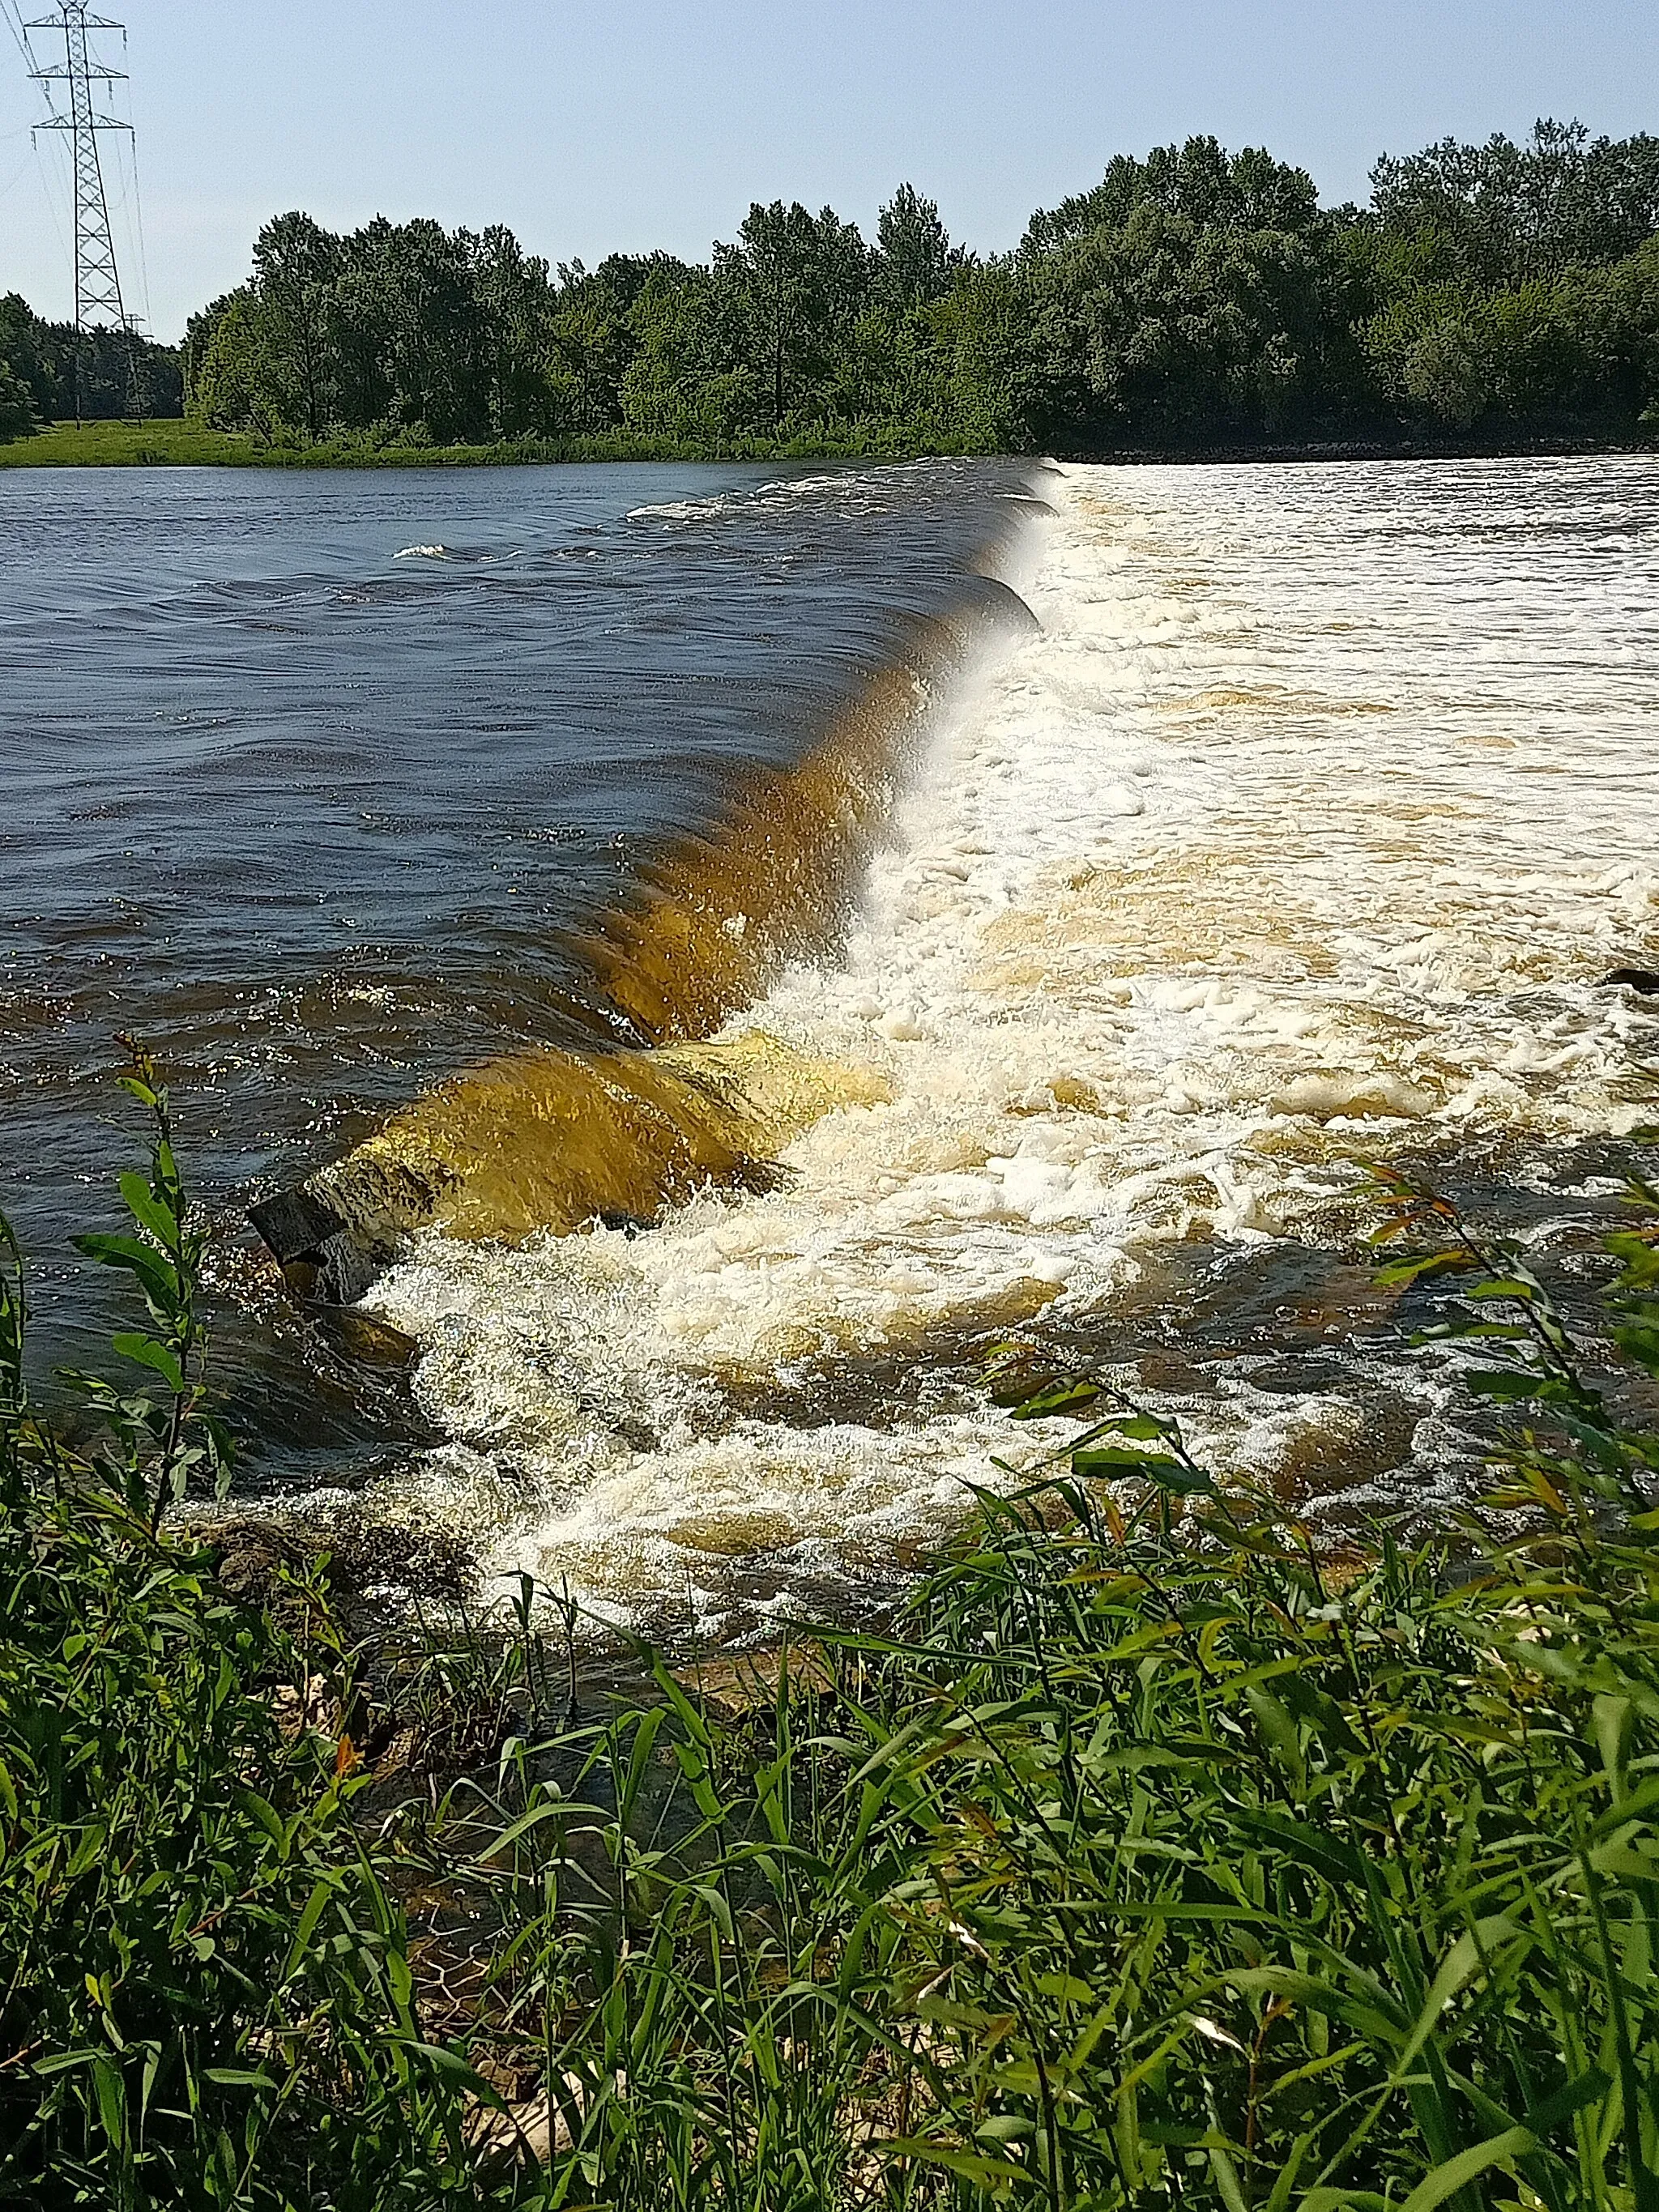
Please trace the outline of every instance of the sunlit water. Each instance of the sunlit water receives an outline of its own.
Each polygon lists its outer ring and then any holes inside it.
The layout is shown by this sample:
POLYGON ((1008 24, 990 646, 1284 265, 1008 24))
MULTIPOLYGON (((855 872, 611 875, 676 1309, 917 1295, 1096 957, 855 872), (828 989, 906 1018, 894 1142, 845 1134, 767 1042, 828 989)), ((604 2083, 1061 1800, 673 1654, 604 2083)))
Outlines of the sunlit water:
MULTIPOLYGON (((890 838, 824 942, 731 1020, 848 1071, 850 1097, 789 1145, 771 1191, 712 1191, 659 1220, 506 1244, 425 1233, 365 1309, 416 1343, 407 1389, 326 1362, 327 1323, 290 1312, 252 1260, 223 1262, 240 1334, 278 1376, 319 1376, 344 1411, 303 1449, 292 1381, 252 1397, 270 1486, 466 1542, 493 1588, 526 1571, 623 1618, 696 1617, 703 1633, 753 1633, 777 1614, 884 1589, 956 1523, 972 1483, 1010 1481, 1049 1443, 986 1402, 983 1354, 1010 1334, 1086 1355, 1183 1425, 1212 1462, 1273 1483, 1334 1533, 1379 1507, 1424 1522, 1479 1487, 1480 1455, 1449 1369, 1368 1285, 1366 1161, 1403 1158, 1486 1196, 1546 1248, 1607 1204, 1627 1133, 1655 1111, 1656 1005, 1600 981, 1613 965, 1659 966, 1654 744, 1659 639, 1659 466, 1620 459, 1047 471, 1048 515, 1001 532, 994 562, 1042 625, 1022 641, 983 623, 968 667, 932 684, 921 758, 898 758, 890 838)), ((638 488, 556 543, 547 513, 418 525, 407 486, 372 579, 304 586, 300 656, 249 646, 248 624, 277 623, 272 587, 246 586, 228 617, 185 596, 201 664, 177 665, 171 614, 138 625, 183 720, 221 713, 242 733, 276 701, 288 734, 261 769, 270 835, 278 911, 239 928, 237 879, 169 854, 168 808, 192 840, 193 785, 123 787, 145 828, 97 832, 81 879, 94 951, 24 938, 11 966, 32 1188, 76 1184, 97 1147, 70 1131, 100 1063, 88 1014, 119 1004, 87 963, 108 961, 223 1116, 211 1168, 227 1206, 343 1150, 383 1112, 479 1056, 624 1035, 570 932, 618 898, 653 839, 695 831, 719 926, 743 937, 744 858, 720 829, 738 769, 797 763, 871 672, 913 653, 918 620, 977 609, 971 572, 1026 476, 963 464, 952 471, 848 473, 785 491, 638 488), (351 890, 301 891, 318 805, 282 819, 289 789, 328 791, 327 823, 388 818, 383 860, 354 827, 315 862, 351 890), (506 586, 442 556, 471 546, 531 564, 506 586), (167 957, 111 934, 124 898, 167 957), (157 926, 167 898, 202 907, 202 932, 157 926)), ((25 635, 31 701, 51 696, 40 628, 25 635)), ((142 656, 135 700, 161 711, 142 656)))
POLYGON ((171 1082, 192 1184, 219 1218, 220 1354, 251 1486, 353 1481, 421 1423, 392 1379, 343 1354, 330 1316, 295 1309, 237 1243, 245 1203, 335 1156, 445 1075, 516 1045, 607 1043, 633 1034, 584 940, 628 904, 665 850, 707 844, 755 773, 787 774, 874 676, 908 664, 929 623, 976 609, 988 591, 975 564, 1025 495, 1026 468, 949 462, 871 471, 653 465, 416 471, 7 471, 0 484, 0 1197, 33 1254, 40 1356, 94 1361, 118 1309, 92 1272, 65 1265, 68 1236, 105 1218, 112 1176, 143 1144, 112 1085, 125 1030, 154 1049, 171 1082))
POLYGON ((1168 1358, 1129 1363, 1122 1379, 1182 1417, 1212 1459, 1288 1487, 1330 1519, 1468 1496, 1479 1454, 1448 1407, 1448 1378, 1379 1325, 1357 1269, 1330 1288, 1366 1218, 1363 1163, 1401 1153, 1583 1191, 1584 1144, 1654 1118, 1654 1014, 1598 979, 1620 962, 1655 963, 1659 470, 1626 461, 1064 471, 1024 588, 1042 633, 1006 653, 945 720, 897 850, 873 872, 864 929, 833 972, 797 972, 742 1022, 886 1075, 892 1101, 830 1115, 789 1149, 785 1189, 695 1204, 650 1237, 598 1233, 511 1254, 435 1242, 382 1287, 379 1309, 422 1339, 421 1394, 454 1437, 410 1488, 410 1505, 504 1522, 489 1556, 627 1607, 684 1600, 727 1626, 927 1548, 961 1511, 964 1487, 1036 1453, 946 1352, 1021 1330, 1117 1350, 1184 1345, 1195 1370, 1167 1389, 1168 1358), (1267 1314, 1240 1310, 1276 1267, 1277 1301, 1267 1314), (1301 1372, 1285 1370, 1285 1336, 1300 1336, 1301 1372))

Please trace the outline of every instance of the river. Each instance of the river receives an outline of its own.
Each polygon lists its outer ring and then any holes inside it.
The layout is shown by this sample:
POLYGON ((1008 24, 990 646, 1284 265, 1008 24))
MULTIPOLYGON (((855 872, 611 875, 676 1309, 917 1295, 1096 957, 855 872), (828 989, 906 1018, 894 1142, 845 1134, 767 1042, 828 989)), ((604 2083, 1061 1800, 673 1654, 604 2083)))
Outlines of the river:
POLYGON ((878 1592, 946 1537, 975 1482, 1017 1480, 1045 1445, 987 1401, 984 1355, 1010 1335, 1087 1358, 1183 1428, 1212 1462, 1270 1483, 1334 1537, 1382 1509, 1420 1528, 1479 1492, 1480 1450, 1449 1366, 1369 1284, 1367 1161, 1424 1164, 1573 1268, 1655 1100, 1656 1002, 1601 981, 1614 966, 1659 967, 1654 730, 1659 693, 1659 464, 1601 459, 1181 468, 947 464, 827 471, 577 469, 384 477, 13 472, 6 480, 3 887, 7 1202, 41 1252, 47 1332, 76 1352, 105 1310, 52 1251, 122 1152, 105 1094, 117 1027, 143 1034, 173 1073, 185 1146, 216 1219, 220 1329, 252 1492, 457 1539, 490 1589, 529 1572, 624 1620, 695 1618, 706 1636, 763 1634, 779 1614, 878 1592), (354 1237, 362 1162, 422 1191, 349 1281, 305 1254, 281 1277, 242 1214, 307 1176, 354 1237))

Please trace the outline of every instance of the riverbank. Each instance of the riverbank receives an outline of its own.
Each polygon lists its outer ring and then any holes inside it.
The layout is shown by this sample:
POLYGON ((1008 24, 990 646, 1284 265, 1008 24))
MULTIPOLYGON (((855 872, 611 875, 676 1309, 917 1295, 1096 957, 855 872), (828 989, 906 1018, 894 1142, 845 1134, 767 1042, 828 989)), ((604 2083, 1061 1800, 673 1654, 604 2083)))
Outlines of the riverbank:
MULTIPOLYGON (((1215 1481, 1176 1432, 1084 1375, 1007 1364, 1001 1392, 1054 1447, 1036 1481, 981 1510, 883 1636, 824 1630, 750 1671, 746 1695, 641 1650, 646 1696, 583 1707, 557 1607, 526 1587, 515 1615, 488 1636, 343 1639, 325 1579, 301 1571, 257 1606, 228 1591, 213 1553, 155 1530, 149 1508, 191 1480, 208 1436, 191 1347, 195 1247, 166 1146, 123 1188, 147 1240, 93 1252, 139 1278, 159 1334, 118 1345, 164 1385, 146 1413, 105 1396, 106 1453, 71 1454, 28 1414, 18 1282, 0 1279, 0 1549, 14 1601, 0 1619, 6 1883, 0 1887, 0 2202, 416 2212, 449 2204, 690 2212, 757 2203, 787 2212, 989 2212, 993 2206, 1431 2208, 1500 2175, 1549 2212, 1644 2200, 1659 2053, 1659 1984, 1648 1946, 1659 1838, 1650 1771, 1659 1741, 1659 1545, 1650 1510, 1659 1435, 1623 1425, 1519 1257, 1402 1180, 1376 1192, 1392 1291, 1429 1297, 1517 1425, 1501 1443, 1506 1532, 1403 1556, 1381 1528, 1340 1561, 1320 1556, 1268 1494, 1215 1481)), ((1620 1346, 1659 1374, 1659 1189, 1636 1183, 1608 1304, 1620 1346)))
POLYGON ((362 437, 306 444, 262 440, 250 434, 222 431, 179 419, 154 419, 141 422, 55 423, 35 435, 0 445, 0 467, 124 467, 201 465, 283 469, 385 469, 542 465, 573 462, 684 462, 829 459, 901 459, 918 458, 935 449, 884 437, 869 440, 799 438, 787 441, 743 439, 715 446, 623 433, 555 439, 517 439, 482 445, 385 443, 362 437))
MULTIPOLYGON (((715 445, 620 433, 556 439, 517 439, 483 444, 419 445, 343 438, 310 445, 270 441, 173 418, 139 422, 57 422, 32 436, 0 446, 0 468, 204 466, 285 469, 401 469, 542 465, 576 462, 678 462, 839 460, 898 461, 980 450, 916 444, 884 434, 868 438, 799 436, 785 441, 747 438, 715 445)), ((1407 434, 1179 447, 1096 450, 1055 448, 1067 460, 1128 465, 1298 464, 1382 460, 1424 461, 1652 453, 1659 444, 1659 430, 1625 437, 1582 433, 1407 434)))

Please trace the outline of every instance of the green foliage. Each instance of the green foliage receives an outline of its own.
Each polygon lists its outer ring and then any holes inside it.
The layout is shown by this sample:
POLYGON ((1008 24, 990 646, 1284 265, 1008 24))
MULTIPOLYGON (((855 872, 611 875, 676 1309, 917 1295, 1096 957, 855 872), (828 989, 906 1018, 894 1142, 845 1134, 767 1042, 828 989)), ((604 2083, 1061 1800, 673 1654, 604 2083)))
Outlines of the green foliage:
MULTIPOLYGON (((166 416, 184 400, 198 443, 78 446, 85 459, 169 457, 320 465, 579 458, 897 454, 1001 450, 1200 453, 1339 439, 1390 441, 1642 436, 1659 415, 1659 138, 1590 139, 1583 125, 1540 122, 1527 143, 1443 144, 1376 164, 1371 208, 1321 210, 1310 176, 1258 148, 1231 154, 1209 136, 1111 160, 1098 186, 1034 214, 1016 253, 981 259, 951 240, 935 204, 904 184, 880 210, 873 244, 831 210, 758 202, 703 266, 661 253, 550 267, 500 226, 477 232, 380 219, 343 236, 292 210, 258 234, 248 281, 194 316, 178 354, 135 340, 144 411, 166 416)), ((70 415, 77 378, 86 414, 129 412, 126 340, 42 325, 15 295, 0 301, 0 443, 31 427, 4 371, 27 386, 34 417, 70 415)), ((30 442, 31 461, 67 457, 56 436, 30 442)))
POLYGON ((1623 141, 1591 140, 1584 125, 1540 119, 1524 146, 1497 133, 1480 148, 1448 140, 1409 157, 1382 156, 1372 172, 1373 205, 1385 228, 1401 238, 1431 240, 1442 272, 1489 284, 1531 280, 1621 259, 1659 229, 1659 137, 1642 133, 1623 141))
POLYGON ((185 356, 191 410, 203 422, 314 448, 366 439, 382 453, 454 442, 641 441, 693 453, 1136 449, 1185 452, 1324 438, 1634 433, 1659 388, 1650 239, 1659 221, 1659 141, 1589 141, 1583 127, 1540 124, 1527 146, 1443 147, 1377 165, 1374 210, 1322 211, 1308 173, 1254 148, 1232 155, 1209 137, 1112 160, 1098 187, 1034 216, 1017 254, 982 262, 951 243, 933 204, 904 185, 881 211, 873 246, 830 210, 759 203, 706 266, 617 256, 592 272, 526 259, 509 234, 377 222, 344 239, 289 214, 260 234, 251 282, 193 322, 185 356))
POLYGON ((179 416, 183 404, 179 353, 141 337, 110 329, 77 334, 72 325, 52 325, 35 316, 18 294, 0 295, 0 371, 7 366, 27 390, 32 416, 46 421, 76 415, 78 397, 80 413, 88 420, 145 416, 179 416))
POLYGON ((1483 291, 1460 283, 1427 284, 1403 295, 1363 327, 1360 336, 1382 386, 1405 405, 1426 417, 1462 428, 1485 419, 1556 427, 1596 425, 1613 429, 1644 417, 1659 393, 1659 251, 1651 240, 1612 267, 1583 269, 1483 291))
POLYGON ((1308 172, 1275 161, 1264 149, 1247 149, 1231 157, 1215 138, 1206 136, 1153 149, 1143 162, 1128 155, 1114 155, 1099 187, 1033 216, 1024 240, 1023 252, 1040 255, 1079 240, 1101 229, 1122 230, 1141 210, 1152 210, 1200 229, 1297 233, 1318 225, 1317 191, 1308 172))
POLYGON ((85 1382, 89 1433, 72 1449, 36 1415, 24 1374, 24 1285, 15 1246, 0 1224, 0 2203, 42 2212, 93 2203, 129 2212, 163 2207, 344 2208, 479 2202, 459 2138, 459 2100, 470 2079, 459 2057, 423 2040, 414 2013, 404 1917, 357 1825, 353 1750, 281 1716, 303 1714, 339 1658, 318 1589, 292 1591, 301 1635, 224 1598, 199 1547, 157 1534, 158 1508, 224 1467, 224 1443, 203 1397, 197 1268, 201 1249, 168 1141, 165 1096, 140 1058, 127 1082, 156 1122, 150 1171, 123 1177, 132 1234, 81 1240, 89 1255, 131 1275, 151 1322, 116 1345, 146 1389, 85 1382))
POLYGON ((0 358, 0 446, 28 435, 37 428, 33 398, 28 387, 3 360, 0 358))
MULTIPOLYGON (((201 1550, 155 1526, 155 1504, 211 1480, 221 1452, 202 1392, 196 1229, 170 1149, 165 1096, 140 1056, 127 1081, 157 1128, 149 1173, 123 1178, 134 1233, 82 1245, 133 1279, 151 1327, 119 1344, 149 1395, 89 1386, 87 1435, 66 1444, 29 1403, 16 1255, 0 1288, 0 2203, 331 2209, 441 2206, 921 2212, 1643 2212, 1659 2202, 1659 1434, 1629 1418, 1630 1377, 1577 1343, 1523 1258, 1401 1176, 1381 1177, 1382 1283, 1433 1302, 1433 1337, 1497 1414, 1502 1535, 1489 1517, 1409 1558, 1386 1533, 1340 1563, 1321 1556, 1267 1497, 1217 1484, 1168 1422, 1011 1346, 996 1389, 1027 1424, 1064 1426, 1046 1478, 980 1510, 886 1635, 832 1630, 742 1670, 641 1653, 646 1694, 581 1723, 527 1583, 498 1664, 436 1644, 404 1664, 398 1694, 464 1761, 451 1787, 404 1794, 368 1771, 340 1715, 361 1698, 317 1582, 295 1582, 264 1612, 229 1602, 201 1550), (487 1733, 455 1725, 482 1698, 487 1733)), ((1637 1181, 1606 1298, 1614 1344, 1639 1378, 1659 1379, 1659 1187, 1637 1181)))

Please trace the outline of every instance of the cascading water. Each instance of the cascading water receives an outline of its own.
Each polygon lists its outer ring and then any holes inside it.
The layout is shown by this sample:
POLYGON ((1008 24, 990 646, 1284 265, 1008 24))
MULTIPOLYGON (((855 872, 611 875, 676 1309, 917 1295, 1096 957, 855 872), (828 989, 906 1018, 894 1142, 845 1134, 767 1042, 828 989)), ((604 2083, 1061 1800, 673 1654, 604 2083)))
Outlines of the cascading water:
MULTIPOLYGON (((975 1387, 975 1355, 1012 1328, 1115 1355, 1224 1293, 1224 1279, 1322 1254, 1330 1277, 1362 1220, 1365 1162, 1501 1160, 1522 1183, 1583 1195, 1586 1146, 1654 1117, 1653 1012, 1602 977, 1659 941, 1650 732, 1659 471, 1619 462, 1064 472, 1028 597, 1042 625, 954 697, 842 962, 794 970, 721 1034, 727 1050, 759 1034, 863 1077, 876 1092, 831 1109, 781 1151, 777 1186, 678 1206, 649 1237, 604 1229, 511 1250, 433 1237, 376 1291, 374 1308, 422 1342, 421 1395, 453 1439, 404 1492, 422 1515, 483 1488, 505 1528, 485 1548, 492 1570, 566 1579, 594 1601, 647 1609, 686 1601, 727 1630, 926 1548, 962 1510, 963 1486, 1036 1449, 975 1387)), ((1475 1484, 1477 1449, 1451 1418, 1452 1381, 1401 1346, 1370 1344, 1376 1308, 1357 1274, 1328 1305, 1309 1372, 1269 1377, 1260 1315, 1239 1314, 1228 1356, 1162 1388, 1158 1360, 1129 1360, 1122 1379, 1182 1416, 1211 1456, 1292 1486, 1334 1528, 1357 1507, 1431 1508, 1475 1484)))
MULTIPOLYGON (((1642 459, 1108 470, 1011 464, 817 474, 750 492, 696 490, 569 532, 554 554, 442 517, 443 559, 354 587, 372 612, 351 666, 367 702, 332 709, 371 768, 363 808, 392 822, 406 786, 453 787, 441 856, 416 826, 353 851, 353 895, 378 902, 372 959, 307 954, 285 908, 265 966, 227 957, 212 1008, 153 994, 186 1047, 233 1036, 209 1070, 228 1121, 257 1069, 258 1144, 241 1134, 218 1173, 227 1198, 295 1191, 288 1216, 266 1215, 293 1291, 351 1296, 376 1277, 356 1313, 411 1341, 421 1442, 264 1454, 266 1488, 424 1529, 453 1531, 474 1552, 483 1583, 527 1572, 634 1619, 696 1615, 703 1633, 744 1634, 781 1611, 859 1601, 945 1535, 967 1487, 1018 1472, 1044 1447, 986 1401, 989 1345, 1015 1334, 1103 1363, 1224 1468, 1248 1466, 1336 1538, 1379 1504, 1422 1522, 1480 1484, 1453 1368, 1414 1347, 1363 1264, 1365 1163, 1419 1161, 1485 1194, 1543 1243, 1608 1203, 1619 1139, 1655 1113, 1655 1002, 1603 979, 1659 964, 1659 883, 1651 854, 1659 466, 1642 459), (471 670, 442 737, 416 719, 395 760, 398 652, 471 670), (475 780, 514 721, 505 791, 475 780)), ((269 1273, 228 1260, 243 1343, 309 1358, 372 1441, 381 1402, 269 1273)), ((334 649, 356 617, 313 592, 283 618, 334 649)), ((440 532, 405 529, 393 548, 431 548, 440 532)))

